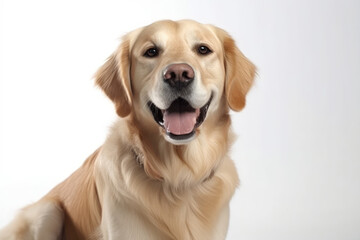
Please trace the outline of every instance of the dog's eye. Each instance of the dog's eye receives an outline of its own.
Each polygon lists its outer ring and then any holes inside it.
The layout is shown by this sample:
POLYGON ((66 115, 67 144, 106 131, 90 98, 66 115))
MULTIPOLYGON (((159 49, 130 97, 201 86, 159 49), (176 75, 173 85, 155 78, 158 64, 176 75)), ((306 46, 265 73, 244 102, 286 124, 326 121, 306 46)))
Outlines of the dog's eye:
POLYGON ((213 52, 206 46, 202 45, 200 45, 197 50, 199 54, 203 55, 207 55, 213 52))
POLYGON ((159 51, 158 48, 154 47, 147 49, 145 53, 144 54, 145 57, 151 58, 155 57, 159 55, 159 51))

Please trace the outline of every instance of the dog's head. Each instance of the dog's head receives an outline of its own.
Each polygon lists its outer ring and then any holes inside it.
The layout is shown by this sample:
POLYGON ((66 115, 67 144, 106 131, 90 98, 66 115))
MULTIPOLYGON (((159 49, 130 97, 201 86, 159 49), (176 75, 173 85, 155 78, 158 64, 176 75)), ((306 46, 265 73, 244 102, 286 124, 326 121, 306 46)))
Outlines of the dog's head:
POLYGON ((174 144, 186 144, 195 138, 209 119, 218 119, 229 111, 228 105, 232 110, 239 111, 245 106, 245 96, 251 87, 255 73, 255 67, 239 50, 235 45, 234 41, 225 31, 210 25, 205 25, 189 20, 181 21, 160 21, 127 34, 119 47, 99 70, 96 75, 96 82, 115 104, 117 113, 120 117, 133 116, 136 121, 150 129, 159 129, 167 141, 174 144))

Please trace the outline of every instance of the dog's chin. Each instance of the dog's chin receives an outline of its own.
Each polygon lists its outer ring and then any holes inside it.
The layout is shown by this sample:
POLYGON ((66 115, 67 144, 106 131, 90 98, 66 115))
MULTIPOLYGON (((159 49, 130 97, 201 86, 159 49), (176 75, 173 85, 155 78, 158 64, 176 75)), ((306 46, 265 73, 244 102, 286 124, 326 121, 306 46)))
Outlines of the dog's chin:
POLYGON ((161 109, 156 106, 153 102, 149 101, 148 106, 152 114, 155 121, 163 130, 164 136, 167 141, 173 144, 178 145, 182 145, 187 144, 197 137, 196 131, 198 127, 200 127, 205 120, 207 113, 209 107, 212 99, 211 95, 208 102, 200 108, 193 108, 190 103, 182 98, 179 98, 173 101, 167 109, 161 109))
POLYGON ((194 139, 196 138, 196 134, 194 130, 192 133, 184 135, 174 135, 170 133, 165 133, 165 140, 175 145, 184 145, 189 143, 194 139))

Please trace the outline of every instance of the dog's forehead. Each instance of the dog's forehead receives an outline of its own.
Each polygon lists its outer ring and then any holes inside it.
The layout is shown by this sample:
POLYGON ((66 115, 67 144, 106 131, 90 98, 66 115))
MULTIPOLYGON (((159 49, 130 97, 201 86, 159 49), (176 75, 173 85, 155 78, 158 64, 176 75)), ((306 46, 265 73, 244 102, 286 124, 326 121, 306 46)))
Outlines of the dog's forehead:
POLYGON ((166 20, 162 21, 156 22, 148 26, 144 27, 138 37, 138 41, 143 42, 152 42, 156 44, 165 45, 170 42, 176 42, 179 44, 182 42, 186 42, 189 44, 205 41, 216 41, 216 36, 208 25, 201 24, 191 20, 173 21, 166 20))

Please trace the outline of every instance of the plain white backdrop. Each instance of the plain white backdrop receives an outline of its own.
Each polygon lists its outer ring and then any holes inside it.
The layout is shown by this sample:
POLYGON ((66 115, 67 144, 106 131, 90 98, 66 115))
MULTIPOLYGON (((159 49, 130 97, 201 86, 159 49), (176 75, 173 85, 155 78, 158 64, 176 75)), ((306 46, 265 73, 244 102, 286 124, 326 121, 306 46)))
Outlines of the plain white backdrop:
POLYGON ((248 105, 242 113, 232 113, 234 129, 238 136, 231 153, 241 177, 241 185, 231 203, 231 220, 228 239, 260 240, 264 239, 359 240, 360 234, 360 2, 356 0, 331 1, 319 0, 287 1, 283 0, 207 1, 134 0, 130 1, 76 1, 6 0, 1 2, 0 129, 0 227, 7 223, 20 207, 37 200, 78 168, 89 154, 103 143, 109 128, 116 117, 112 103, 94 86, 92 75, 117 46, 119 37, 129 31, 157 20, 190 18, 201 22, 214 24, 227 30, 236 40, 239 47, 258 67, 258 76, 254 87, 248 97, 248 105))

